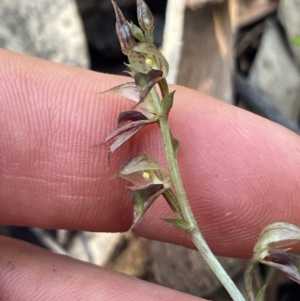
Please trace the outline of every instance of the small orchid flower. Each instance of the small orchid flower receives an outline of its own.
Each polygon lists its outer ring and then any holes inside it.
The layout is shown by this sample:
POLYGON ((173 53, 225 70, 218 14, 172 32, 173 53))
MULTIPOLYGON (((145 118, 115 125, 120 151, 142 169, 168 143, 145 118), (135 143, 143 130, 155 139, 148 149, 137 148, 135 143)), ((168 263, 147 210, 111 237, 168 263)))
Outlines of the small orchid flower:
POLYGON ((128 58, 131 68, 138 72, 146 74, 153 69, 162 71, 162 78, 165 78, 168 74, 169 66, 167 61, 154 44, 146 42, 139 42, 132 46, 128 54, 128 58))
POLYGON ((145 126, 149 124, 157 122, 157 117, 151 118, 153 119, 148 119, 145 115, 138 111, 127 111, 121 113, 118 118, 118 128, 105 138, 104 143, 111 141, 112 139, 116 139, 110 147, 110 154, 112 153, 125 142, 129 139, 138 131, 145 126))
POLYGON ((144 100, 143 103, 139 102, 141 92, 135 83, 127 83, 115 87, 109 90, 102 93, 108 92, 122 95, 136 102, 138 102, 136 106, 135 106, 137 110, 132 110, 119 113, 117 124, 117 129, 107 136, 104 141, 105 144, 114 139, 116 139, 110 147, 109 155, 112 153, 141 129, 147 125, 150 124, 156 123, 158 119, 158 114, 154 105, 151 97, 144 96, 144 100))
POLYGON ((253 288, 253 280, 258 262, 278 269, 284 273, 287 277, 300 284, 300 256, 296 254, 299 250, 300 236, 300 227, 286 222, 277 222, 270 224, 263 229, 254 248, 254 255, 247 268, 245 276, 245 286, 250 301, 263 301, 264 292, 267 286, 264 286, 256 297, 254 297, 253 288))
POLYGON ((129 187, 133 191, 132 198, 134 205, 134 214, 133 227, 139 221, 147 210, 157 197, 163 193, 167 189, 171 188, 171 182, 169 172, 161 165, 149 157, 145 155, 139 155, 128 160, 121 168, 118 174, 121 177, 132 183, 133 185, 129 187))

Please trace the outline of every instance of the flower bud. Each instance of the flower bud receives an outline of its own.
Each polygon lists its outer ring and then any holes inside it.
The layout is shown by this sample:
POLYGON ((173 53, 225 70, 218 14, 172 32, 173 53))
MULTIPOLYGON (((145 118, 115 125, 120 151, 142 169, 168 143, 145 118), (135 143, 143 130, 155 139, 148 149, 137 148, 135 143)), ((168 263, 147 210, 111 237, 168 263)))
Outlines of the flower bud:
POLYGON ((133 184, 133 186, 127 187, 133 190, 132 198, 134 205, 134 215, 132 228, 135 226, 155 200, 159 196, 165 191, 171 187, 171 182, 170 178, 169 173, 166 169, 157 162, 145 155, 139 155, 128 160, 121 168, 118 175, 124 179, 127 180, 133 184))
POLYGON ((132 22, 128 25, 130 25, 130 27, 132 34, 138 41, 143 42, 145 41, 145 37, 143 31, 137 26, 133 23, 132 22))
POLYGON ((116 32, 118 37, 122 52, 127 56, 130 50, 135 44, 135 40, 132 34, 130 26, 128 22, 125 18, 123 14, 115 2, 116 1, 112 1, 113 6, 115 11, 116 19, 116 32))
POLYGON ((149 42, 153 42, 153 35, 154 23, 154 19, 152 14, 149 8, 146 3, 142 0, 137 0, 137 16, 139 24, 141 28, 145 33, 146 40, 149 42))

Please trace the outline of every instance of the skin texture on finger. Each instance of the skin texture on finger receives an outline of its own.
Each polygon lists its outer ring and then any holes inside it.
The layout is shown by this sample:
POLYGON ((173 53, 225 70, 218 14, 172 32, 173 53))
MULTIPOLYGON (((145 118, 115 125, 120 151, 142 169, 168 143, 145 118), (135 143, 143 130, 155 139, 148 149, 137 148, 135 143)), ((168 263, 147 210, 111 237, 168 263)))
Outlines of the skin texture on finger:
POLYGON ((29 301, 42 300, 46 301, 58 300, 90 300, 117 301, 121 300, 132 301, 143 300, 160 301, 187 300, 191 301, 195 300, 205 300, 197 298, 178 292, 128 276, 121 274, 64 256, 55 254, 27 243, 22 242, 8 238, 0 237, 0 284, 1 300, 16 300, 29 301))
MULTIPOLYGON (((0 51, 0 156, 0 223, 33 226, 45 228, 62 228, 98 231, 123 231, 129 228, 132 218, 132 208, 129 191, 125 187, 128 183, 111 177, 125 161, 134 155, 147 153, 159 162, 164 162, 163 150, 157 127, 152 125, 140 132, 135 138, 113 154, 110 168, 107 161, 107 146, 89 147, 102 141, 116 126, 116 118, 121 111, 131 110, 133 103, 118 96, 98 93, 131 79, 106 75, 43 61, 6 51, 0 51)), ((263 226, 273 221, 300 222, 298 196, 300 192, 300 142, 298 136, 280 126, 245 111, 210 98, 192 90, 176 87, 175 104, 170 116, 171 127, 181 146, 178 155, 179 163, 187 193, 199 225, 213 250, 220 255, 242 257, 251 255, 253 246, 263 226)), ((152 238, 192 246, 185 234, 160 221, 159 217, 169 217, 171 212, 160 198, 149 211, 136 230, 138 234, 152 238)))

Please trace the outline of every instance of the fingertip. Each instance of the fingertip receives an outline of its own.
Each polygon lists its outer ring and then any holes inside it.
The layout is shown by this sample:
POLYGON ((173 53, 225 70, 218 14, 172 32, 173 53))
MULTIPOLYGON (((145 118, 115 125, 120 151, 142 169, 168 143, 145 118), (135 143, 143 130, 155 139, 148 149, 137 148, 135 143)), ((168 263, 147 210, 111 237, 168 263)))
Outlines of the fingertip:
POLYGON ((140 300, 141 298, 146 301, 196 300, 196 297, 191 296, 165 288, 131 277, 101 268, 94 265, 76 260, 66 256, 54 254, 48 251, 29 244, 8 238, 0 237, 0 278, 1 298, 7 300, 46 300, 102 300, 140 300))

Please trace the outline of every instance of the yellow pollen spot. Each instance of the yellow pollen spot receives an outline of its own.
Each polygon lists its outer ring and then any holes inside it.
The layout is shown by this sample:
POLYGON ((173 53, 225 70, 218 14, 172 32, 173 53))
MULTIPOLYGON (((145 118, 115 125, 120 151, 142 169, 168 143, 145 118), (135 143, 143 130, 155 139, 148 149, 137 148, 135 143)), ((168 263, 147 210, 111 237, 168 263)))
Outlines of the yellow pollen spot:
POLYGON ((145 62, 147 66, 152 67, 153 65, 153 60, 150 58, 146 58, 145 62))
POLYGON ((146 171, 144 171, 142 175, 143 175, 143 177, 145 180, 149 180, 150 178, 150 173, 146 171))

